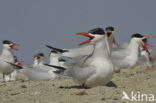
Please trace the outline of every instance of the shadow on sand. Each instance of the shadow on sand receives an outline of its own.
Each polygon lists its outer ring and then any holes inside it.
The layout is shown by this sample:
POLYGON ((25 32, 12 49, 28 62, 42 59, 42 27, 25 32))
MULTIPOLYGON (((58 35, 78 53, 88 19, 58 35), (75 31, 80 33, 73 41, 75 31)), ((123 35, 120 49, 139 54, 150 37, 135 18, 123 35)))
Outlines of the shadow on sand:
MULTIPOLYGON (((82 85, 83 86, 79 85, 75 85, 77 86, 61 86, 58 88, 63 89, 90 89, 92 87, 86 87, 82 85)), ((117 85, 111 81, 107 84, 103 86, 118 88, 117 87, 117 85)))

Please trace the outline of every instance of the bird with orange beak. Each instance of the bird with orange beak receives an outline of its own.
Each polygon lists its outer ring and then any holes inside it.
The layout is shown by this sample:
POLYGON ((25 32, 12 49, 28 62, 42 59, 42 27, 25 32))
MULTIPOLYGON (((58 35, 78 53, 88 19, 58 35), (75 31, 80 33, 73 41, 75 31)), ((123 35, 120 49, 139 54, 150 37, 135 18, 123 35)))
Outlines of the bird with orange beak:
MULTIPOLYGON (((65 68, 65 75, 66 75, 73 78, 74 82, 75 81, 84 87, 92 87, 106 84, 107 83, 110 81, 113 75, 114 71, 114 67, 111 60, 110 59, 111 49, 108 41, 110 37, 111 39, 111 34, 108 38, 105 34, 104 30, 101 28, 97 28, 93 29, 88 32, 81 32, 77 33, 77 35, 81 35, 89 38, 89 39, 79 44, 80 45, 88 44, 93 46, 93 49, 89 55, 90 56, 85 56, 80 58, 75 62, 70 64, 70 66, 66 65, 67 66, 64 66, 69 68, 65 68)), ((54 66, 55 68, 59 68, 59 66, 54 66)), ((83 51, 82 52, 83 54, 83 51)))
POLYGON ((115 66, 122 68, 132 68, 137 65, 138 59, 139 61, 140 51, 140 47, 144 47, 145 49, 149 49, 145 46, 147 46, 144 41, 144 40, 148 38, 152 38, 152 36, 144 36, 138 33, 134 34, 133 34, 130 41, 127 45, 126 47, 117 49, 116 50, 112 52, 112 56, 111 58, 115 66))
POLYGON ((9 64, 5 62, 15 63, 15 60, 13 55, 12 50, 17 50, 19 49, 15 48, 15 46, 19 46, 19 45, 8 40, 4 40, 3 43, 2 52, 0 56, 0 71, 3 75, 3 82, 5 82, 5 75, 10 75, 10 79, 11 77, 11 75, 10 74, 14 71, 12 66, 9 64))

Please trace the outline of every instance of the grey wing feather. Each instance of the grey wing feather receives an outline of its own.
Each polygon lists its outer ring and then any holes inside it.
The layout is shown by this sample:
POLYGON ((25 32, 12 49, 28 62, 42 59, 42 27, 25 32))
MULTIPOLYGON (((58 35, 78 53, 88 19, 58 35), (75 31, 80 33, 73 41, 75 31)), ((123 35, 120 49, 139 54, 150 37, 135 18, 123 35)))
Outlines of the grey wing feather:
POLYGON ((93 46, 91 45, 87 45, 87 46, 79 48, 73 49, 69 49, 69 52, 62 53, 64 54, 62 55, 70 58, 76 58, 74 59, 78 58, 85 57, 83 56, 90 55, 91 54, 93 50, 93 46))

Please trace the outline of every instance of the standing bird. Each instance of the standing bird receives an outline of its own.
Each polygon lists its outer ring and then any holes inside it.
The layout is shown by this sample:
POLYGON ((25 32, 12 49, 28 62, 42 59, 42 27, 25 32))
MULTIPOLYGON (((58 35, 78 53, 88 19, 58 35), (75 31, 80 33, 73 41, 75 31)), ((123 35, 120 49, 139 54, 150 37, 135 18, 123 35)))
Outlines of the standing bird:
POLYGON ((10 81, 11 77, 10 73, 11 74, 14 70, 10 64, 9 64, 5 62, 15 63, 15 60, 13 55, 12 50, 16 50, 18 49, 13 46, 18 46, 18 44, 16 44, 8 40, 4 40, 3 43, 2 52, 0 56, 0 71, 3 75, 3 82, 5 82, 5 75, 10 75, 9 80, 10 81))
MULTIPOLYGON (((111 53, 111 49, 109 44, 110 42, 108 41, 112 41, 111 35, 105 35, 105 33, 103 29, 101 28, 97 28, 90 30, 88 33, 84 32, 77 33, 78 35, 82 35, 90 38, 90 39, 79 44, 79 45, 83 45, 87 43, 89 43, 89 45, 93 45, 93 51, 90 52, 92 53, 88 55, 90 56, 80 58, 68 68, 66 68, 65 73, 66 74, 74 79, 74 81, 78 82, 81 85, 87 87, 92 87, 102 85, 108 83, 111 79, 113 75, 114 71, 114 67, 111 60, 110 61, 111 53)), ((54 66, 55 67, 57 68, 58 67, 54 66)), ((83 51, 82 52, 83 54, 83 51)))

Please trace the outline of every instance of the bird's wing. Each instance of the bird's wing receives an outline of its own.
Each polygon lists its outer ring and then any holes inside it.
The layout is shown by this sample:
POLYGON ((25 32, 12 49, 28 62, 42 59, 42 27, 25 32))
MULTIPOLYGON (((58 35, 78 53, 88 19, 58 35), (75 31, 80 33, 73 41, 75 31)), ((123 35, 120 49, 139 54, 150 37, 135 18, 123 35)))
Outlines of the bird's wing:
POLYGON ((118 49, 114 51, 112 51, 112 55, 111 58, 116 60, 120 60, 125 58, 128 54, 129 53, 127 49, 118 49))
POLYGON ((88 45, 80 48, 70 49, 69 48, 69 52, 62 53, 64 54, 62 55, 70 58, 75 59, 79 58, 79 60, 82 56, 83 57, 87 55, 90 55, 91 54, 93 50, 93 46, 92 45, 88 45))
POLYGON ((74 66, 72 68, 68 68, 65 72, 66 75, 67 73, 67 76, 74 78, 78 80, 85 80, 89 77, 95 73, 96 73, 95 67, 91 66, 84 67, 74 66))

